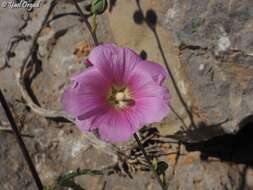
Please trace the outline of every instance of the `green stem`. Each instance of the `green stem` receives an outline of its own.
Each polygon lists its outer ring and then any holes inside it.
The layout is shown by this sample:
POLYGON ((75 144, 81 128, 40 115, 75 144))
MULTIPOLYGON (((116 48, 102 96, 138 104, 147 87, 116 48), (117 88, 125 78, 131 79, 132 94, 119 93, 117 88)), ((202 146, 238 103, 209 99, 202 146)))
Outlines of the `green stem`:
POLYGON ((166 190, 165 186, 161 180, 161 179, 157 173, 151 162, 151 161, 146 152, 137 134, 135 133, 134 132, 134 137, 137 142, 138 145, 144 156, 144 157, 146 160, 151 170, 156 178, 162 189, 162 190, 166 190))

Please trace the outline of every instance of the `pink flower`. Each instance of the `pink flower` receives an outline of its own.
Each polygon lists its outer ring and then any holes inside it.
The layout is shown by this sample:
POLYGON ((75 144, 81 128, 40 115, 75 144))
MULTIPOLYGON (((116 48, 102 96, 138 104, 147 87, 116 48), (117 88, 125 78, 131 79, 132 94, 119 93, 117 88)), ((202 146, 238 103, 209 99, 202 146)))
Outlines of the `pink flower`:
POLYGON ((72 78, 73 83, 72 86, 65 90, 62 101, 64 106, 64 110, 75 117, 77 126, 83 131, 96 131, 102 140, 113 142, 119 142, 128 140, 132 135, 145 125, 155 122, 159 122, 168 114, 169 110, 170 97, 169 92, 163 85, 164 81, 167 77, 167 73, 161 65, 148 61, 143 61, 133 50, 126 48, 120 48, 113 44, 101 45, 93 49, 89 55, 88 62, 91 66, 86 69, 72 78))

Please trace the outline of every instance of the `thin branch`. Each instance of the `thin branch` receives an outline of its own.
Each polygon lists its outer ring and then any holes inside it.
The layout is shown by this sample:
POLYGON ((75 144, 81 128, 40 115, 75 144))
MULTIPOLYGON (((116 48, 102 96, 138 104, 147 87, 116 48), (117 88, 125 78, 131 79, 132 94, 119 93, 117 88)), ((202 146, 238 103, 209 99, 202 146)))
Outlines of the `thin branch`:
POLYGON ((41 33, 43 29, 46 25, 48 21, 49 17, 54 9, 56 5, 57 0, 52 0, 49 6, 49 9, 43 21, 39 30, 36 34, 34 38, 33 39, 32 44, 29 50, 29 54, 24 58, 23 63, 21 67, 21 75, 24 74, 24 70, 27 65, 26 65, 31 56, 35 49, 37 42, 37 40, 41 33))
POLYGON ((173 105, 169 105, 169 106, 171 110, 181 122, 183 124, 182 129, 184 132, 188 127, 181 116, 180 116, 172 106, 173 105))
POLYGON ((11 112, 7 103, 5 99, 3 94, 2 93, 0 88, 0 101, 3 108, 11 126, 13 130, 17 141, 19 145, 25 159, 27 163, 35 181, 38 189, 41 190, 43 190, 43 186, 40 179, 35 167, 33 163, 31 157, 30 159, 29 153, 25 145, 19 132, 16 124, 11 112))
POLYGON ((81 17, 80 13, 74 12, 69 12, 65 13, 60 13, 56 15, 55 15, 48 21, 49 25, 51 22, 66 16, 74 16, 81 17))
POLYGON ((9 61, 10 63, 10 58, 14 56, 13 48, 15 48, 15 45, 22 40, 27 40, 29 37, 22 34, 22 35, 13 36, 9 41, 7 45, 7 46, 3 60, 4 60, 4 65, 0 67, 0 71, 3 70, 8 67, 8 68, 11 67, 9 61))
POLYGON ((99 43, 95 32, 93 32, 92 27, 89 22, 88 19, 88 15, 85 15, 81 8, 80 7, 76 0, 72 0, 77 10, 81 15, 83 20, 85 23, 91 35, 94 42, 94 45, 97 46, 99 45, 99 43))

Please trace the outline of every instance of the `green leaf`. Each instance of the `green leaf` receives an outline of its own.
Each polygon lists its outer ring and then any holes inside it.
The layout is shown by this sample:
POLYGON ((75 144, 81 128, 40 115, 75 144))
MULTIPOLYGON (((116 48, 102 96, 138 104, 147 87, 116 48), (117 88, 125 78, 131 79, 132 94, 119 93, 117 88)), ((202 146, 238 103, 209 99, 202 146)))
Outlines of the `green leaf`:
POLYGON ((158 175, 164 174, 165 172, 168 168, 168 164, 167 163, 163 161, 159 161, 157 165, 157 169, 156 170, 158 175))

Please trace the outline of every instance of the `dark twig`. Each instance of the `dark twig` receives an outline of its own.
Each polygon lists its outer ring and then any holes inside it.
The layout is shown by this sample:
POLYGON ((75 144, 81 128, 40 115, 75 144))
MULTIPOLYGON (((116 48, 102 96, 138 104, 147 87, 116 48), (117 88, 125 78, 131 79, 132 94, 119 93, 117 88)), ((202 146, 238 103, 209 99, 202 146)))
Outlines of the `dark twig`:
POLYGON ((21 67, 21 74, 25 73, 24 72, 24 70, 27 65, 29 59, 33 53, 36 48, 37 40, 39 37, 43 29, 46 25, 48 21, 49 17, 54 9, 57 3, 56 4, 56 0, 52 0, 52 1, 49 6, 49 9, 43 21, 39 30, 36 34, 33 39, 32 44, 29 50, 30 53, 24 58, 23 63, 21 67))
POLYGON ((17 141, 19 145, 25 159, 27 163, 35 181, 38 189, 41 190, 43 190, 43 186, 40 179, 35 167, 30 157, 27 149, 25 145, 19 132, 16 124, 11 112, 7 103, 5 99, 3 94, 2 93, 0 89, 0 101, 3 108, 11 126, 13 130, 17 141))
MULTIPOLYGON (((66 13, 61 13, 53 16, 48 22, 50 25, 51 22, 66 16, 70 16, 81 17, 81 14, 76 12, 68 12, 66 13)), ((87 18, 91 16, 91 14, 85 16, 87 17, 87 18)))
POLYGON ((76 0, 72 0, 78 12, 81 14, 82 18, 86 25, 91 35, 94 42, 94 45, 97 46, 99 45, 99 43, 95 32, 93 32, 92 27, 89 22, 88 19, 88 15, 85 15, 79 5, 76 0))
POLYGON ((171 110, 181 122, 183 126, 182 127, 183 132, 184 131, 188 128, 182 117, 181 117, 171 105, 169 105, 169 106, 171 110))
POLYGON ((151 162, 151 161, 144 148, 137 134, 135 133, 134 132, 134 137, 138 145, 144 156, 144 157, 148 164, 150 169, 151 169, 156 178, 162 189, 163 190, 165 190, 165 186, 161 180, 161 179, 157 173, 154 167, 151 162))
POLYGON ((191 122, 192 127, 193 126, 196 126, 194 120, 193 121, 193 116, 190 109, 189 108, 182 95, 179 88, 175 78, 170 68, 166 57, 164 51, 162 47, 161 42, 156 30, 154 30, 156 29, 152 30, 156 39, 158 46, 159 49, 162 57, 165 64, 165 66, 169 74, 173 85, 180 100, 185 109, 185 110, 188 115, 191 122))
POLYGON ((0 71, 3 70, 8 67, 11 67, 9 63, 10 62, 10 58, 11 58, 15 55, 13 51, 14 47, 15 49, 16 44, 22 40, 26 40, 30 37, 23 35, 16 35, 18 36, 13 36, 9 41, 7 45, 6 51, 4 57, 4 65, 0 67, 0 71))

